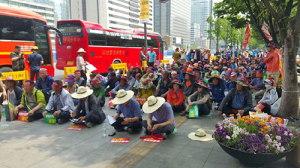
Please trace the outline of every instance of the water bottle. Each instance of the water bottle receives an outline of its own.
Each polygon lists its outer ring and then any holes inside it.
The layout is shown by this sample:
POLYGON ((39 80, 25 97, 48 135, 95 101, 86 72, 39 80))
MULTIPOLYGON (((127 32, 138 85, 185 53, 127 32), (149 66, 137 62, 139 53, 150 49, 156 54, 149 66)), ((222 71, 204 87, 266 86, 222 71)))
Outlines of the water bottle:
POLYGON ((212 110, 215 110, 215 102, 213 100, 212 105, 212 110))
POLYGON ((103 137, 106 137, 107 136, 106 131, 106 123, 104 121, 103 126, 103 137))

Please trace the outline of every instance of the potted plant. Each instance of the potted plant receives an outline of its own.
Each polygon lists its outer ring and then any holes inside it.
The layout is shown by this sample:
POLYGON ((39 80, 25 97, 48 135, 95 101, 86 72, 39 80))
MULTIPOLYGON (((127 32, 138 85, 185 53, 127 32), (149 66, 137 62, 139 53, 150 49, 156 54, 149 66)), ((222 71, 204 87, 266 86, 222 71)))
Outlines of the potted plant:
POLYGON ((245 116, 236 119, 232 116, 223 120, 222 124, 216 124, 216 130, 213 135, 215 139, 219 144, 223 150, 243 163, 248 165, 261 166, 266 163, 275 161, 280 159, 288 153, 297 145, 297 141, 299 137, 282 126, 279 125, 278 122, 268 122, 265 118, 245 116))

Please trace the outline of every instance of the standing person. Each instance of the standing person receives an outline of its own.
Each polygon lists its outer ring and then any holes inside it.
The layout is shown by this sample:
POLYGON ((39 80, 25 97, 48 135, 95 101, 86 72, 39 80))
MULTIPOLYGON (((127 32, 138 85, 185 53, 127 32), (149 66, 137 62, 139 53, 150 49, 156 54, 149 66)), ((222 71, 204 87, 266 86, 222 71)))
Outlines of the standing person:
POLYGON ((153 47, 150 47, 150 52, 148 52, 149 59, 148 64, 149 67, 154 67, 154 65, 156 58, 156 53, 153 51, 153 47))
POLYGON ((30 68, 30 80, 34 81, 34 77, 36 77, 36 81, 38 79, 38 75, 39 71, 41 68, 41 66, 44 62, 42 55, 41 55, 36 52, 38 52, 38 48, 39 47, 35 46, 31 49, 33 53, 31 55, 30 53, 28 57, 28 61, 30 68))
POLYGON ((167 134, 173 133, 175 126, 174 114, 171 105, 168 103, 166 103, 164 98, 158 97, 150 96, 144 104, 142 108, 145 113, 148 113, 148 118, 147 120, 143 120, 142 124, 145 129, 145 134, 150 135, 151 133, 158 134, 162 134, 165 140, 167 138, 167 134), (152 120, 153 116, 155 117, 156 121, 152 120))
POLYGON ((145 51, 144 47, 142 47, 140 53, 140 58, 141 68, 143 66, 142 62, 145 61, 146 61, 146 57, 144 53, 145 51))
POLYGON ((93 90, 90 89, 86 87, 80 86, 77 91, 76 93, 71 94, 72 98, 77 99, 79 99, 79 103, 77 107, 74 112, 71 113, 71 117, 74 118, 78 119, 77 123, 83 123, 83 121, 86 121, 86 126, 89 128, 93 127, 96 124, 101 124, 106 118, 105 114, 104 113, 100 107, 98 100, 94 94, 93 96, 93 90))
POLYGON ((210 55, 210 50, 206 50, 203 55, 204 59, 204 61, 208 62, 209 63, 210 62, 210 58, 211 54, 210 55))
MULTIPOLYGON (((11 53, 10 56, 12 63, 12 67, 13 71, 23 71, 25 67, 25 62, 24 53, 19 52, 21 51, 21 46, 16 45, 15 48, 14 52, 11 53)), ((23 85, 23 81, 19 81, 21 85, 23 85)))
POLYGON ((186 53, 185 49, 182 49, 181 54, 181 58, 182 62, 186 62, 186 53))
POLYGON ((63 89, 63 85, 62 81, 58 80, 55 80, 52 85, 52 88, 53 92, 52 92, 50 97, 49 102, 46 107, 44 112, 43 113, 43 117, 45 117, 45 114, 50 113, 54 115, 52 116, 55 116, 57 120, 57 123, 61 124, 69 120, 70 118, 70 113, 75 110, 74 104, 72 98, 70 94, 67 90, 63 89))
POLYGON ((277 52, 275 50, 275 45, 274 43, 270 43, 265 47, 267 47, 268 53, 266 57, 263 62, 267 64, 267 70, 270 77, 274 79, 275 87, 276 85, 280 74, 279 67, 279 56, 277 52))
POLYGON ((38 119, 43 118, 42 112, 43 113, 46 106, 46 103, 44 95, 41 91, 37 90, 34 86, 34 81, 30 80, 26 80, 24 84, 24 91, 22 97, 21 102, 16 108, 15 106, 14 115, 17 116, 19 112, 19 110, 23 109, 26 111, 28 111, 28 122, 31 122, 38 119))
POLYGON ((173 54, 172 59, 173 57, 174 62, 179 62, 180 58, 181 58, 181 54, 179 52, 179 48, 176 48, 174 53, 173 54))
POLYGON ((139 131, 142 127, 142 114, 139 103, 134 99, 132 99, 134 94, 134 92, 130 90, 128 92, 122 89, 117 92, 117 94, 115 98, 114 98, 112 102, 119 105, 116 113, 113 118, 117 121, 111 126, 114 126, 115 130, 119 131, 126 131, 131 134, 134 133, 138 133, 139 131), (122 113, 124 117, 119 117, 122 113))
POLYGON ((37 80, 37 82, 35 88, 42 91, 45 97, 46 102, 48 103, 49 97, 50 99, 50 94, 52 91, 52 84, 54 81, 54 79, 50 76, 47 74, 47 69, 43 68, 41 70, 40 68, 39 75, 40 76, 37 80))
POLYGON ((88 64, 85 60, 84 62, 83 55, 87 52, 82 48, 81 48, 77 51, 79 55, 77 56, 76 61, 77 71, 78 69, 81 73, 81 77, 83 77, 85 81, 85 83, 87 83, 86 68, 85 66, 88 64))

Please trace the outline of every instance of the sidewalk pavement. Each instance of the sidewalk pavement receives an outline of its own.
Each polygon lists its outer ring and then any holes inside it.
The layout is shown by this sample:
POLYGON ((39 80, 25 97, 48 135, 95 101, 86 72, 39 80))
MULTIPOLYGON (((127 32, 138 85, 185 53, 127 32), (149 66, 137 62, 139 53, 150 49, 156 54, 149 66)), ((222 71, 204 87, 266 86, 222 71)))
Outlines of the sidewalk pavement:
MULTIPOLYGON (((138 138, 145 135, 142 130, 138 135, 131 135, 126 132, 117 133, 116 138, 131 138, 130 142, 126 144, 116 144, 110 143, 112 137, 103 137, 103 125, 99 125, 92 128, 86 128, 80 131, 73 131, 65 129, 73 124, 69 122, 62 125, 52 125, 46 124, 41 120, 30 123, 25 123, 17 121, 6 122, 4 117, 0 124, 10 124, 6 127, 0 127, 0 168, 28 168, 26 167, 35 168, 61 168, 71 168, 76 167, 99 168, 106 167, 136 146, 142 141, 138 138)), ((215 129, 214 124, 222 121, 221 117, 214 113, 212 117, 203 117, 196 119, 189 119, 179 127, 176 135, 169 135, 167 140, 164 140, 139 162, 134 167, 140 168, 155 167, 168 167, 173 168, 180 167, 213 168, 217 167, 219 168, 226 167, 230 168, 239 167, 243 167, 238 160, 233 158, 223 151, 215 141, 203 142, 193 141, 188 138, 188 134, 195 131, 199 128, 203 128, 207 133, 212 134, 215 129)), ((279 168, 286 168, 290 167, 283 158, 279 161, 266 165, 266 167, 279 168)), ((108 108, 106 103, 104 110, 106 114, 113 115, 115 111, 108 108)), ((113 128, 106 122, 107 134, 113 132, 113 128)), ((146 119, 147 115, 145 113, 142 118, 146 119)), ((128 166, 124 165, 122 167, 126 168, 128 166)))

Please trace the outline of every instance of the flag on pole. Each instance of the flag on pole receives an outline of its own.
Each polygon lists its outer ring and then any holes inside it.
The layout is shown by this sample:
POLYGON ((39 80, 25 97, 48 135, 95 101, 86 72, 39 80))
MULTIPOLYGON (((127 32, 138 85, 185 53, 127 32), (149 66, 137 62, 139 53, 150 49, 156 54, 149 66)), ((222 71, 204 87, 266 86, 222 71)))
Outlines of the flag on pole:
POLYGON ((247 46, 249 42, 249 38, 251 37, 250 26, 248 21, 247 24, 247 25, 244 38, 243 47, 246 48, 246 46, 247 46))
POLYGON ((261 29, 267 38, 271 41, 273 40, 273 39, 268 30, 267 26, 268 25, 264 22, 261 29))

